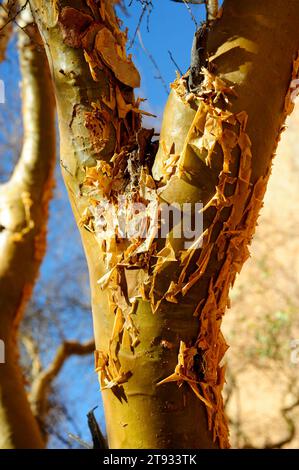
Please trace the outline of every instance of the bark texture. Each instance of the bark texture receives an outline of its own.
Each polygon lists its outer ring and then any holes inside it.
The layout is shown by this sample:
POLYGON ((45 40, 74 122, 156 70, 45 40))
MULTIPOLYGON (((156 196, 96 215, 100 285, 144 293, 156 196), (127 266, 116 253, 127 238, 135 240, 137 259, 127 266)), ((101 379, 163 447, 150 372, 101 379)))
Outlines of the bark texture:
MULTIPOLYGON (((62 168, 89 265, 96 347, 96 366, 102 387, 110 448, 202 448, 229 447, 228 432, 221 394, 224 381, 224 369, 221 362, 227 347, 220 330, 221 320, 229 301, 229 289, 249 254, 248 247, 254 231, 271 167, 271 163, 286 115, 292 108, 289 89, 291 79, 297 76, 299 2, 278 0, 251 1, 225 0, 222 13, 210 27, 207 42, 207 57, 200 84, 190 92, 187 74, 175 81, 165 110, 158 152, 155 159, 155 145, 151 142, 152 132, 141 129, 139 103, 134 99, 133 88, 139 86, 139 75, 125 49, 126 36, 120 29, 111 1, 60 1, 30 0, 46 46, 55 86, 60 128, 62 168), (166 239, 156 237, 156 207, 159 202, 175 204, 203 202, 204 233, 187 249, 184 238, 175 238, 173 227, 166 239), (121 238, 116 226, 112 233, 107 230, 109 219, 113 218, 112 208, 119 209, 119 194, 127 207, 131 202, 142 202, 147 206, 149 233, 145 240, 139 237, 121 238), (112 204, 103 209, 103 202, 112 204)), ((134 224, 137 220, 133 215, 129 223, 134 224)))
POLYGON ((29 23, 26 27, 28 35, 24 32, 19 33, 20 64, 22 76, 22 88, 24 135, 22 153, 9 181, 0 187, 0 296, 1 300, 0 323, 0 336, 5 345, 5 364, 0 364, 0 448, 39 448, 45 445, 37 423, 32 413, 27 399, 24 381, 18 362, 18 354, 17 335, 24 308, 30 296, 45 251, 48 204, 51 195, 53 166, 55 161, 55 139, 54 98, 50 73, 45 53, 36 26, 29 23))

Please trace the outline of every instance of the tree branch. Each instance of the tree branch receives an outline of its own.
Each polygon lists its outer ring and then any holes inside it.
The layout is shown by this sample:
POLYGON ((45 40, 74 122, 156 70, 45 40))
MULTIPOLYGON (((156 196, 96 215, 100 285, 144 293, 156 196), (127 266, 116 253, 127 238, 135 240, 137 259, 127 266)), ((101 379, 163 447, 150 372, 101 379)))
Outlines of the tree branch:
POLYGON ((138 39, 141 47, 153 65, 157 73, 157 75, 153 78, 155 78, 161 81, 161 82, 166 94, 168 95, 169 92, 168 89, 167 85, 162 75, 158 65, 154 57, 153 56, 145 46, 143 42, 143 41, 140 30, 138 30, 137 33, 138 39))
POLYGON ((7 46, 11 36, 13 30, 12 19, 16 9, 16 0, 5 0, 0 6, 0 63, 5 59, 5 55, 7 46))
POLYGON ((9 181, 0 186, 0 292, 1 302, 0 325, 1 338, 5 343, 6 363, 1 365, 0 386, 0 415, 4 416, 1 423, 3 430, 0 437, 0 448, 30 448, 43 447, 44 443, 36 422, 30 409, 25 390, 23 378, 18 362, 18 351, 17 342, 18 328, 24 309, 31 294, 45 250, 46 238, 46 227, 48 216, 48 208, 53 182, 52 175, 55 162, 55 106, 52 83, 44 48, 36 45, 42 43, 29 11, 26 15, 24 31, 19 28, 19 38, 20 66, 22 78, 22 111, 24 127, 23 147, 20 158, 9 181), (25 32, 29 30, 34 38, 34 43, 25 32))
POLYGON ((48 396, 52 384, 60 372, 67 359, 74 355, 83 356, 92 353, 95 348, 94 340, 91 340, 84 343, 80 343, 76 341, 66 341, 60 345, 51 364, 37 376, 33 383, 29 396, 29 399, 34 416, 36 417, 43 431, 44 431, 43 423, 48 410, 48 396))
POLYGON ((206 6, 207 14, 207 18, 210 22, 211 21, 216 19, 218 14, 218 0, 170 0, 177 3, 184 3, 187 7, 187 4, 191 4, 196 5, 205 4, 206 6))
MULTIPOLYGON (((270 443, 266 443, 265 447, 266 449, 281 448, 285 445, 291 442, 294 438, 296 434, 296 425, 293 417, 288 414, 299 406, 299 401, 298 390, 296 390, 296 398, 294 402, 290 405, 282 408, 281 410, 281 414, 287 426, 287 435, 283 438, 275 442, 270 443)), ((292 381, 290 385, 290 392, 294 386, 295 382, 296 381, 292 381)))
POLYGON ((21 338, 21 340, 23 344, 30 359, 30 377, 35 377, 39 374, 41 373, 42 367, 39 351, 38 345, 34 338, 29 334, 22 333, 21 338))

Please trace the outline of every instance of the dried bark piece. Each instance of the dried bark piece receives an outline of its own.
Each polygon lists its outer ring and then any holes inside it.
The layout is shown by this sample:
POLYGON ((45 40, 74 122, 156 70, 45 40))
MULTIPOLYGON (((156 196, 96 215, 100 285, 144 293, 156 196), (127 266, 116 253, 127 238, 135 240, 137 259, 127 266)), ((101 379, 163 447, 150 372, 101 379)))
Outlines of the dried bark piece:
POLYGON ((96 36, 99 31, 102 27, 99 23, 94 22, 89 25, 89 26, 82 36, 81 40, 82 46, 86 51, 91 52, 93 49, 95 41, 96 36))
POLYGON ((100 57, 113 73, 120 82, 133 88, 138 88, 140 85, 140 76, 138 71, 132 61, 131 58, 126 56, 121 47, 109 29, 103 27, 97 34, 95 42, 95 48, 100 57))
POLYGON ((68 45, 75 48, 81 48, 82 40, 81 36, 82 34, 94 20, 91 16, 77 9, 70 7, 64 7, 61 11, 59 18, 59 24, 61 28, 64 42, 68 45))
POLYGON ((182 385, 185 381, 190 387, 196 395, 208 408, 212 408, 212 404, 199 392, 198 385, 199 383, 196 379, 196 375, 193 370, 194 364, 194 356, 198 354, 197 348, 193 347, 188 348, 184 342, 180 340, 180 347, 178 357, 178 363, 173 374, 172 374, 158 383, 157 382, 157 386, 159 386, 171 382, 178 382, 178 385, 182 385))

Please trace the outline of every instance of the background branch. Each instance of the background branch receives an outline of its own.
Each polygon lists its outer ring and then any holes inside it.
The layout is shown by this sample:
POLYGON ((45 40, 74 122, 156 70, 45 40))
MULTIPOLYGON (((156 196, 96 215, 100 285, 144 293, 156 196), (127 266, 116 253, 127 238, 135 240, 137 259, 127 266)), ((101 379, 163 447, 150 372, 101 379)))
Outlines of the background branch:
POLYGON ((29 399, 34 416, 36 417, 44 433, 45 431, 44 421, 48 411, 49 406, 48 403, 48 398, 52 383, 57 377, 67 359, 74 355, 81 356, 93 353, 95 347, 94 340, 90 340, 84 343, 80 343, 76 341, 64 341, 59 347, 51 364, 34 379, 31 390, 29 394, 29 399))
POLYGON ((34 43, 22 29, 18 29, 19 41, 22 99, 22 113, 24 129, 23 146, 19 160, 9 181, 0 186, 0 223, 1 227, 0 272, 0 291, 1 303, 0 324, 1 338, 5 343, 6 363, 1 366, 0 385, 0 415, 4 417, 1 422, 0 448, 42 448, 44 443, 35 419, 31 411, 27 398, 21 369, 18 362, 18 333, 24 310, 30 297, 46 248, 46 227, 48 219, 48 205, 52 193, 53 179, 53 170, 55 162, 55 105, 51 78, 47 60, 43 47, 36 46, 36 42, 42 43, 37 29, 28 10, 24 18, 24 25, 34 38, 34 43))
POLYGON ((9 41, 12 34, 13 28, 12 19, 15 14, 16 8, 16 0, 6 0, 0 4, 0 63, 5 59, 5 55, 7 46, 9 41))

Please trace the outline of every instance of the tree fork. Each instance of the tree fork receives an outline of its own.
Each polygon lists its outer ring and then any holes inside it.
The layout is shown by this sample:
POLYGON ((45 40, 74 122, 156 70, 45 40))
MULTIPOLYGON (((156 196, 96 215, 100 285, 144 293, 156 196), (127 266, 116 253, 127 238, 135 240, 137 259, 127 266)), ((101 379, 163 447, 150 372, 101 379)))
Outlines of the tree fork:
MULTIPOLYGON (((60 1, 30 0, 46 46, 55 86, 59 117, 63 174, 80 231, 89 266, 96 347, 96 366, 102 387, 110 448, 199 448, 228 447, 228 432, 221 394, 225 376, 221 362, 227 347, 220 330, 221 320, 228 303, 229 289, 249 254, 247 247, 252 238, 270 171, 273 156, 285 118, 292 108, 289 86, 298 71, 297 53, 299 44, 296 26, 299 19, 299 4, 297 0, 252 1, 224 0, 223 15, 211 25, 207 43, 207 63, 200 86, 191 92, 188 88, 188 73, 174 82, 164 115, 159 149, 152 169, 153 146, 150 141, 151 133, 141 130, 138 103, 134 99, 133 88, 139 85, 139 76, 125 49, 125 35, 121 32, 110 1, 60 1), (170 203, 203 202, 204 230, 201 241, 186 250, 183 239, 175 239, 172 231, 167 239, 121 240, 116 233, 107 235, 104 242, 99 236, 97 208, 105 201, 117 207, 117 195, 122 195, 126 202, 144 200, 148 208, 157 201, 170 203)), ((110 215, 104 211, 103 217, 106 221, 110 215)))

